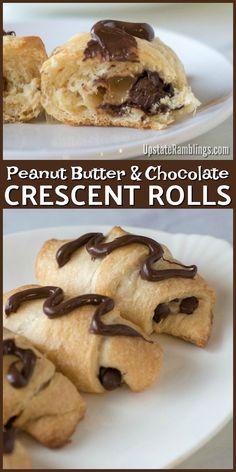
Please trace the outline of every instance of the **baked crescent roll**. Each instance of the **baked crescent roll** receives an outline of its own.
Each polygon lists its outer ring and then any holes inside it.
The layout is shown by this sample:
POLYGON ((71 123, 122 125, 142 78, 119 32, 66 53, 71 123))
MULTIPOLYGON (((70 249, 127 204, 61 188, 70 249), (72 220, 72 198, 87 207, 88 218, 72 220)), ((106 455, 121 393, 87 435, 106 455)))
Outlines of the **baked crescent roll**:
POLYGON ((154 32, 149 25, 142 23, 127 23, 118 21, 106 20, 95 24, 90 33, 77 34, 61 47, 57 48, 49 59, 42 66, 42 103, 47 113, 63 123, 75 125, 122 126, 128 127, 162 129, 174 121, 178 117, 195 111, 200 103, 195 97, 188 84, 184 68, 176 54, 158 38, 154 38, 154 32))
POLYGON ((46 50, 42 41, 39 37, 18 37, 11 34, 5 33, 3 37, 3 118, 5 123, 23 122, 27 122, 38 116, 43 109, 40 102, 41 90, 40 70, 43 63, 47 58, 46 50))
POLYGON ((9 431, 5 430, 3 432, 3 469, 11 469, 15 470, 22 469, 32 469, 31 461, 26 450, 19 441, 20 440, 15 439, 15 432, 12 430, 9 431))
POLYGON ((58 369, 72 381, 80 391, 101 393, 107 390, 113 390, 125 382, 132 391, 140 391, 150 386, 158 376, 162 360, 162 351, 158 344, 146 339, 140 330, 131 323, 120 317, 119 312, 114 306, 113 300, 107 297, 91 294, 64 300, 64 292, 58 287, 41 287, 32 285, 13 290, 4 295, 4 326, 17 332, 22 333, 29 339, 54 362, 58 369))
POLYGON ((85 410, 85 405, 84 401, 73 384, 63 375, 57 372, 53 363, 44 356, 26 339, 4 328, 3 345, 3 422, 6 429, 10 426, 16 429, 22 430, 30 434, 37 440, 48 447, 55 448, 63 446, 68 440, 74 431, 79 420, 84 416, 85 410))
POLYGON ((170 334, 176 336, 200 346, 205 346, 210 336, 215 298, 214 292, 197 272, 196 266, 186 267, 174 259, 168 248, 149 238, 129 234, 118 227, 114 227, 105 239, 101 233, 91 233, 83 236, 74 241, 50 240, 45 242, 37 257, 36 266, 36 275, 40 284, 55 284, 61 286, 69 296, 87 292, 102 293, 113 298, 120 310, 123 317, 138 325, 148 336, 153 332, 170 334))

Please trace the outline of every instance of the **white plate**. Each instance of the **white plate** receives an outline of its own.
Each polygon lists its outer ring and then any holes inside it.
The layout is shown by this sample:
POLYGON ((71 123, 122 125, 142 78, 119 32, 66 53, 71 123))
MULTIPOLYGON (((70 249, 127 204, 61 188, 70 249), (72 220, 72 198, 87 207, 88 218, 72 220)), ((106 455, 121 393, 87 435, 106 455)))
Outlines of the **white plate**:
MULTIPOLYGON (((95 468, 110 469, 115 468, 126 469, 149 468, 153 469, 172 468, 210 439, 232 417, 232 342, 233 332, 232 313, 232 248, 227 242, 207 236, 175 234, 137 228, 126 228, 135 234, 144 234, 168 245, 177 258, 188 264, 197 263, 200 271, 216 290, 218 299, 212 335, 208 347, 201 349, 179 340, 163 335, 159 338, 164 350, 164 365, 159 379, 155 386, 147 391, 137 394, 124 389, 101 395, 84 395, 88 405, 88 411, 86 417, 78 426, 71 443, 61 450, 53 451, 44 448, 28 438, 24 439, 32 455, 34 467, 38 469, 84 469, 95 468)), ((49 238, 74 238, 85 232, 100 230, 106 232, 109 227, 76 226, 72 227, 51 228, 7 235, 4 240, 4 280, 5 290, 34 281, 34 262, 36 254, 44 241, 49 238)))
MULTIPOLYGON (((208 131, 223 122, 232 112, 232 66, 220 53, 197 41, 182 35, 157 28, 156 33, 159 37, 176 51, 185 65, 186 72, 193 90, 202 103, 201 108, 194 116, 190 115, 179 120, 164 131, 137 130, 124 128, 88 127, 73 127, 60 124, 48 124, 44 122, 39 122, 28 124, 13 124, 3 125, 4 159, 31 159, 84 158, 88 159, 105 158, 125 158, 143 155, 143 144, 177 144, 194 138, 208 131)), ((44 40, 49 53, 57 46, 61 44, 78 31, 89 31, 96 19, 82 19, 80 20, 56 20, 32 21, 16 24, 12 23, 4 25, 7 30, 15 29, 18 35, 28 35, 33 34, 41 36, 44 40)))

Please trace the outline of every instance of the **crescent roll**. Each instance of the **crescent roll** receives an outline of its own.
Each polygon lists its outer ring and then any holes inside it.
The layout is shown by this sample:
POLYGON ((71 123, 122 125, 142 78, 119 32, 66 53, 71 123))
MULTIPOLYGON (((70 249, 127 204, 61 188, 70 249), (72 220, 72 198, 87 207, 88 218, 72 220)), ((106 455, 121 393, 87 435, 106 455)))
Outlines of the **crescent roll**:
POLYGON ((113 298, 120 310, 122 316, 139 326, 148 336, 153 332, 173 335, 202 347, 207 344, 211 331, 215 293, 198 273, 196 266, 187 267, 175 260, 167 247, 148 238, 128 234, 119 227, 114 227, 105 238, 99 233, 92 233, 81 237, 74 241, 57 240, 53 239, 45 242, 37 257, 36 266, 36 275, 40 284, 55 284, 61 286, 69 296, 87 292, 102 293, 113 298))
POLYGON ((31 469, 32 467, 31 461, 28 454, 26 450, 19 441, 20 440, 15 439, 14 435, 14 431, 3 431, 3 470, 7 469, 11 469, 15 470, 21 469, 25 470, 27 469, 31 469))
POLYGON ((154 38, 154 32, 149 25, 144 24, 105 20, 94 25, 90 33, 77 34, 61 47, 57 48, 49 59, 42 66, 42 103, 47 113, 57 120, 66 124, 77 125, 120 126, 136 128, 150 128, 159 130, 166 127, 180 116, 195 112, 200 103, 192 92, 187 80, 183 65, 175 53, 158 38, 154 38))
POLYGON ((47 58, 45 47, 42 41, 39 37, 18 37, 11 34, 5 33, 3 37, 3 118, 5 123, 23 122, 27 122, 37 117, 43 109, 41 103, 41 87, 40 70, 43 63, 47 58))
POLYGON ((8 293, 4 297, 5 306, 4 325, 18 333, 22 333, 33 342, 36 347, 47 354, 48 358, 56 365, 58 369, 72 381, 80 391, 102 393, 106 390, 113 390, 125 382, 132 391, 140 391, 150 386, 158 377, 162 360, 162 351, 158 344, 146 339, 141 332, 131 323, 120 317, 119 312, 115 307, 112 299, 98 295, 88 294, 70 299, 65 299, 63 291, 58 287, 51 287, 28 286, 19 288, 8 293), (41 299, 45 297, 45 302, 41 299))
POLYGON ((84 416, 85 410, 85 405, 84 401, 73 384, 63 375, 56 371, 54 364, 39 352, 27 339, 12 332, 4 328, 3 345, 3 422, 6 429, 10 426, 15 429, 23 430, 28 433, 41 443, 50 448, 55 448, 63 446, 68 440, 74 431, 79 420, 84 416))

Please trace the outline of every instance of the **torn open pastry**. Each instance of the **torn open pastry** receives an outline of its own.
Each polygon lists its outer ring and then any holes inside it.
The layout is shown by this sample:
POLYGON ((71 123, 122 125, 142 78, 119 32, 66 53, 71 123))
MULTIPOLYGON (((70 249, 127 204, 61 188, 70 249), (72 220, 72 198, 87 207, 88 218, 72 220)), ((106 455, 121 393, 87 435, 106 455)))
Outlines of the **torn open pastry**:
POLYGON ((119 227, 114 227, 106 237, 99 233, 88 233, 75 240, 52 240, 46 241, 38 255, 36 263, 36 275, 40 284, 51 284, 60 285, 71 297, 75 294, 90 292, 99 293, 112 297, 121 311, 122 316, 136 324, 149 335, 153 332, 170 334, 176 336, 200 346, 205 346, 208 341, 211 331, 215 293, 198 273, 196 266, 186 266, 175 260, 167 247, 147 237, 128 234, 119 227))
POLYGON ((132 391, 140 391, 150 386, 158 377, 162 360, 162 351, 158 344, 146 339, 140 329, 136 328, 132 323, 121 318, 111 298, 90 294, 77 296, 72 299, 64 298, 64 294, 61 288, 49 286, 44 287, 34 286, 19 287, 4 296, 5 305, 4 325, 10 329, 23 334, 29 339, 52 360, 55 364, 81 391, 102 393, 106 390, 113 390, 125 382, 132 391))
POLYGON ((7 470, 9 469, 14 470, 23 469, 23 470, 32 468, 31 461, 28 454, 26 450, 19 441, 16 437, 16 431, 11 428, 9 429, 3 428, 3 470, 7 470))
MULTIPOLYGON (((28 433, 40 442, 48 447, 54 448, 63 446, 68 440, 74 431, 79 420, 84 416, 85 410, 85 403, 75 387, 65 376, 56 371, 54 364, 39 352, 27 339, 12 332, 4 328, 3 343, 3 424, 7 431, 10 428, 22 430, 28 433)), ((32 313, 32 320, 28 319, 29 324, 33 322, 34 313, 32 313)))
POLYGON ((15 36, 14 32, 3 32, 3 118, 5 123, 23 122, 27 122, 37 117, 43 109, 40 101, 41 97, 41 87, 40 70, 43 63, 47 58, 46 50, 42 41, 39 37, 19 37, 15 36))
POLYGON ((47 113, 63 123, 75 125, 123 126, 128 127, 162 129, 171 123, 179 116, 194 112, 200 104, 192 92, 187 80, 183 66, 176 54, 158 38, 155 38, 153 29, 145 23, 128 23, 119 21, 105 20, 95 24, 90 33, 77 34, 63 46, 56 49, 52 55, 44 64, 42 70, 42 103, 47 113))

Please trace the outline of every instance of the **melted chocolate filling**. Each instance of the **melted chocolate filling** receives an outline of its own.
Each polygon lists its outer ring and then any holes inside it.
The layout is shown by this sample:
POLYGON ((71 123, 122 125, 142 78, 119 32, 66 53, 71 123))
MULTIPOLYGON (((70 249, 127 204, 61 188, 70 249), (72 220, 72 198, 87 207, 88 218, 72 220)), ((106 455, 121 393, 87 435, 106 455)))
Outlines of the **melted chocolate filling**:
POLYGON ((134 23, 111 20, 105 20, 97 22, 92 28, 91 33, 92 38, 88 43, 84 53, 84 60, 98 56, 107 61, 126 61, 137 62, 138 60, 136 36, 151 42, 154 38, 154 32, 150 25, 143 23, 134 23))
POLYGON ((142 110, 145 114, 149 115, 161 113, 166 113, 169 109, 168 105, 160 103, 160 100, 168 96, 171 97, 174 95, 174 90, 171 84, 165 84, 157 72, 145 71, 136 81, 130 89, 128 99, 121 104, 115 104, 105 103, 98 107, 113 116, 122 116, 126 112, 127 108, 133 107, 142 110))
POLYGON ((45 287, 36 287, 18 292, 11 296, 7 301, 5 308, 5 313, 8 317, 11 313, 15 313, 22 303, 32 300, 46 298, 46 300, 43 305, 43 311, 51 320, 68 314, 77 308, 87 305, 93 305, 97 307, 91 322, 90 331, 95 334, 106 336, 123 336, 140 337, 149 342, 140 333, 130 326, 123 324, 105 324, 101 319, 101 317, 111 311, 114 307, 114 300, 105 296, 94 294, 89 294, 83 295, 64 301, 64 293, 62 289, 58 287, 47 286, 45 287))
MULTIPOLYGON (((110 20, 104 20, 95 24, 91 30, 92 40, 89 41, 84 53, 84 60, 98 56, 107 61, 126 61, 137 62, 138 60, 136 36, 151 42, 154 38, 154 32, 150 25, 143 23, 132 23, 110 20)), ((157 114, 158 112, 166 113, 169 109, 167 105, 161 105, 160 100, 167 96, 172 97, 174 94, 174 90, 171 84, 165 84, 157 72, 145 71, 136 81, 130 89, 129 96, 125 102, 121 104, 104 103, 99 107, 114 116, 119 116, 123 115, 127 107, 135 107, 148 114, 153 113, 157 114)))
POLYGON ((22 388, 26 386, 29 382, 34 370, 37 358, 34 352, 30 349, 25 349, 18 347, 13 339, 8 339, 3 341, 3 355, 13 355, 20 359, 14 362, 10 365, 7 375, 7 378, 10 384, 15 388, 22 388), (19 360, 23 365, 20 371, 18 368, 19 360))
POLYGON ((121 386, 122 378, 121 372, 117 369, 113 368, 107 368, 101 367, 100 370, 99 375, 99 379, 101 383, 105 389, 110 391, 118 388, 121 386))
MULTIPOLYGON (((199 303, 199 301, 196 297, 192 296, 194 297, 189 297, 184 299, 180 302, 179 309, 180 313, 186 314, 189 315, 193 313, 198 307, 199 303)), ((170 313, 171 315, 171 310, 168 303, 160 303, 156 308, 154 313, 153 320, 157 323, 158 323, 163 319, 165 319, 170 313)), ((174 299, 169 303, 174 302, 178 303, 180 299, 174 299)))
POLYGON ((172 97, 174 94, 174 90, 171 84, 165 84, 157 72, 145 71, 137 80, 130 90, 129 97, 127 104, 132 107, 136 107, 147 113, 156 113, 159 105, 161 99, 167 96, 172 97))
POLYGON ((162 269, 155 269, 151 266, 160 259, 164 260, 164 251, 162 247, 159 243, 148 237, 129 234, 119 237, 110 242, 104 243, 104 235, 101 233, 87 233, 75 240, 68 242, 59 248, 56 254, 56 259, 59 267, 63 267, 68 262, 75 251, 86 244, 86 249, 93 258, 102 258, 119 248, 130 244, 137 243, 143 244, 147 246, 149 250, 149 254, 142 264, 141 267, 140 274, 141 278, 151 281, 159 281, 171 278, 181 277, 184 278, 194 278, 197 272, 197 268, 195 265, 187 266, 171 261, 166 261, 175 266, 180 266, 180 268, 162 269))

